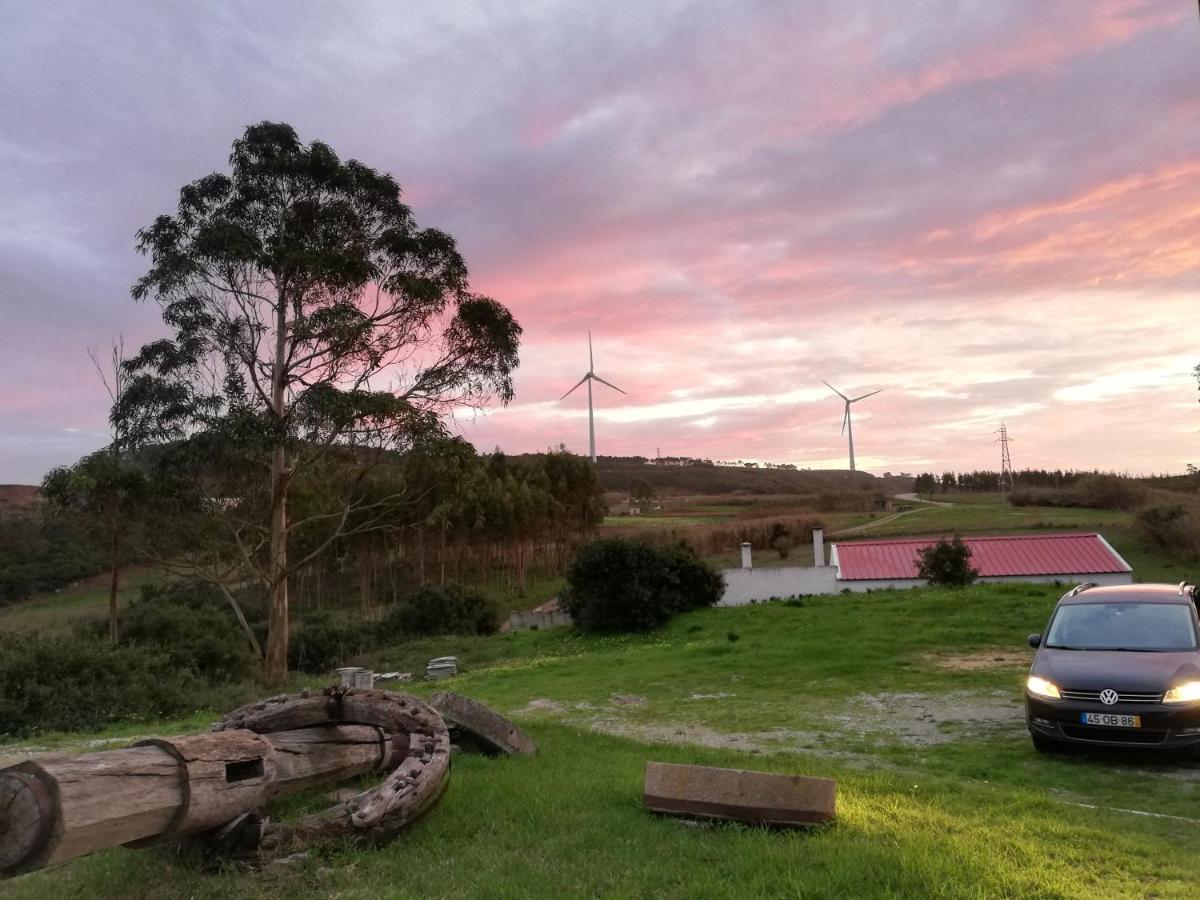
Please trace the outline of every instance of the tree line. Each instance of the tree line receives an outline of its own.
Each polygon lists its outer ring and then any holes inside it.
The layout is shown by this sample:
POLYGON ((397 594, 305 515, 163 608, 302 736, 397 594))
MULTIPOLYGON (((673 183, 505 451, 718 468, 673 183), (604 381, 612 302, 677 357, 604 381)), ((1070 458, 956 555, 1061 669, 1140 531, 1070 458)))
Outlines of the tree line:
MULTIPOLYGON (((932 473, 924 473, 917 476, 914 489, 919 493, 929 494, 939 490, 944 493, 954 492, 977 493, 997 492, 1001 490, 1001 472, 994 470, 975 470, 967 472, 946 471, 939 475, 932 473)), ((1011 482, 1005 485, 1008 490, 1014 487, 1039 488, 1058 488, 1072 485, 1085 478, 1103 475, 1099 470, 1023 469, 1011 472, 1011 482)))

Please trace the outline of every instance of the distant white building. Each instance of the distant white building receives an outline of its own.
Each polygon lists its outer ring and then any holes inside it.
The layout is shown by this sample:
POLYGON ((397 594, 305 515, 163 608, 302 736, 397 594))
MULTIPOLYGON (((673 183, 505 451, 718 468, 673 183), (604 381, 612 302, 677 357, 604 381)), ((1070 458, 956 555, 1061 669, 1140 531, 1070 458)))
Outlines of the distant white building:
MULTIPOLYGON (((743 567, 725 570, 726 590, 720 605, 733 605, 806 594, 813 595, 919 586, 926 582, 917 575, 920 551, 938 541, 937 537, 839 542, 832 546, 829 563, 825 566, 823 538, 819 529, 814 531, 814 566, 752 569, 747 546, 743 548, 743 567)), ((1099 533, 965 537, 961 540, 972 550, 971 562, 982 582, 1004 582, 1125 584, 1133 582, 1132 568, 1099 533)))

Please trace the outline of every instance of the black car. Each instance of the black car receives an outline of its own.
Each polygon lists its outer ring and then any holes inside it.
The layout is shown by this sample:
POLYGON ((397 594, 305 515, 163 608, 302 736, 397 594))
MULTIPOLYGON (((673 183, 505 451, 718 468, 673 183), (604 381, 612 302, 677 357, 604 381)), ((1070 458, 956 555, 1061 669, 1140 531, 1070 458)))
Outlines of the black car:
POLYGON ((1025 693, 1027 725, 1036 749, 1048 751, 1070 744, 1176 749, 1200 744, 1200 622, 1192 586, 1130 584, 1117 586, 1080 585, 1059 600, 1043 635, 1029 635, 1029 645, 1038 648, 1027 681, 1025 693))

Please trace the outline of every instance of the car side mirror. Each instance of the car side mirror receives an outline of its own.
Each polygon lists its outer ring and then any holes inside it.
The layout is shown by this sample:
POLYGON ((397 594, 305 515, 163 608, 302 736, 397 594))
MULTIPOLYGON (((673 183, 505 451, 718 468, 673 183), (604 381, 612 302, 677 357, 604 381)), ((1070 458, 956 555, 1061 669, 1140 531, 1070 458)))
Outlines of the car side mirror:
POLYGON ((1041 645, 1042 636, 1036 633, 1028 635, 1027 642, 1030 647, 1037 648, 1041 645))

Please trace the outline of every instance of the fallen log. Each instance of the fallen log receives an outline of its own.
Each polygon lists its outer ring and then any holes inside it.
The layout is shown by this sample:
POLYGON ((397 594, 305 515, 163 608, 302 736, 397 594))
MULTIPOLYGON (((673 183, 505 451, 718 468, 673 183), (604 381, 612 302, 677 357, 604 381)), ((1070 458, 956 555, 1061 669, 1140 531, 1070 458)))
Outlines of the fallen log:
POLYGON ((439 691, 430 696, 428 703, 441 714, 449 728, 452 742, 492 755, 532 755, 537 753, 537 744, 520 728, 484 704, 465 696, 450 691, 439 691))
POLYGON ((306 817, 295 823, 264 823, 253 858, 260 863, 293 853, 313 842, 334 837, 350 837, 366 843, 386 842, 427 812, 442 795, 450 774, 450 739, 445 722, 436 710, 414 697, 384 690, 328 689, 324 697, 305 695, 279 696, 238 709, 213 726, 214 732, 227 729, 274 730, 320 719, 338 722, 374 722, 405 738, 403 761, 378 785, 321 812, 306 817))
POLYGON ((449 775, 449 735, 439 714, 415 698, 387 692, 336 689, 321 695, 285 695, 240 708, 215 724, 209 734, 145 741, 128 748, 73 756, 51 754, 0 770, 0 878, 72 859, 100 849, 122 845, 138 847, 165 840, 216 836, 213 848, 262 858, 325 836, 357 836, 374 841, 390 838, 428 809, 440 794, 449 775), (392 773, 380 785, 326 811, 293 824, 268 822, 258 811, 271 797, 312 786, 331 783, 372 771, 392 773))
POLYGON ((646 765, 644 783, 644 803, 651 811, 681 816, 733 820, 749 823, 776 825, 811 825, 831 821, 835 816, 836 783, 832 779, 711 767, 650 762, 646 765))

